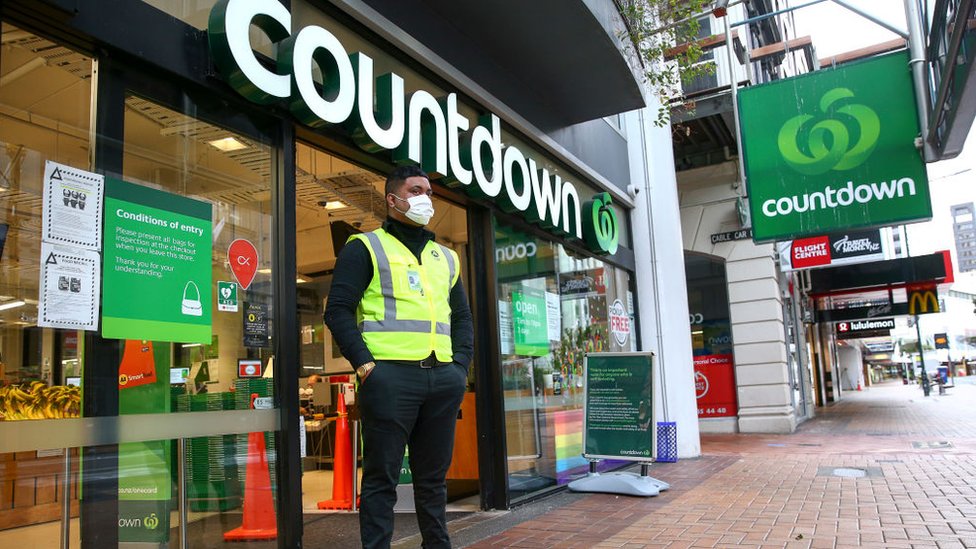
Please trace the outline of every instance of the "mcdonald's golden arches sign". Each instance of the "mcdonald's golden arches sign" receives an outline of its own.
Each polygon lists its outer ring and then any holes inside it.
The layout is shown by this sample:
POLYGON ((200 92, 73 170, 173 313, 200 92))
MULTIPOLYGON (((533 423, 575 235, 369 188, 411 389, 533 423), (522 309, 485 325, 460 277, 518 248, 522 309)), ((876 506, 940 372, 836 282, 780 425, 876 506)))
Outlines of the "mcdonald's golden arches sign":
POLYGON ((930 287, 914 288, 908 288, 908 314, 915 315, 935 313, 939 313, 940 309, 937 290, 935 286, 930 287))

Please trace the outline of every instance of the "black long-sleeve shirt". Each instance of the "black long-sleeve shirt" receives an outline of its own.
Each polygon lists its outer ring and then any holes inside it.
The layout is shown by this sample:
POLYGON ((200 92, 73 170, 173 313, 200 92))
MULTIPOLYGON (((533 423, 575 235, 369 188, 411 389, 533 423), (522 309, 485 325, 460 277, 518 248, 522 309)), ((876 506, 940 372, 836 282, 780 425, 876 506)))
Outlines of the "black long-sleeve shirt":
MULTIPOLYGON (((349 242, 343 247, 337 258, 333 274, 333 278, 323 319, 331 332, 342 354, 355 367, 374 360, 364 341, 357 324, 356 311, 373 276, 372 260, 364 243, 357 239, 349 242)), ((451 336, 454 361, 468 368, 473 356, 473 318, 460 277, 451 290, 449 296, 451 311, 451 336)), ((420 260, 421 253, 429 240, 434 240, 434 234, 426 229, 405 224, 388 217, 382 228, 399 240, 420 260)))

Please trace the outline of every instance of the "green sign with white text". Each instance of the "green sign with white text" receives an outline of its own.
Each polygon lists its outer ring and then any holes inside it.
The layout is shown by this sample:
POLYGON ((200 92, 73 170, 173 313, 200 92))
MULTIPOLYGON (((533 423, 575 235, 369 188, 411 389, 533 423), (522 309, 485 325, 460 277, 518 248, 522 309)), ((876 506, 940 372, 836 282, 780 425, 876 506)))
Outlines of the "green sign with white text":
POLYGON ((932 216, 926 168, 920 152, 914 144, 919 131, 907 52, 899 52, 742 90, 739 99, 743 146, 754 241, 783 240, 859 227, 878 226, 928 219, 932 216))
POLYGON ((102 336, 106 338, 131 339, 209 344, 211 340, 212 297, 211 292, 212 268, 212 206, 208 203, 106 177, 105 182, 105 205, 102 307, 102 336))
POLYGON ((522 291, 512 291, 513 324, 514 334, 514 347, 516 355, 533 356, 546 356, 549 352, 549 345, 546 301, 544 292, 533 288, 523 287, 522 291))
POLYGON ((650 462, 653 442, 652 423, 653 412, 652 389, 653 354, 648 352, 635 353, 590 353, 585 356, 584 456, 588 458, 603 458, 650 462))

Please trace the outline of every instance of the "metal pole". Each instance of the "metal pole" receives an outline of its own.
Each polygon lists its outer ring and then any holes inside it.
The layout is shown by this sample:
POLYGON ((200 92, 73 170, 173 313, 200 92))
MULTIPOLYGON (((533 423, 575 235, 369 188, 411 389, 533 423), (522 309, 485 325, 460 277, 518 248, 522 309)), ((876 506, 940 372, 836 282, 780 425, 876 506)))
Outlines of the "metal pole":
POLYGON ((179 545, 180 549, 187 549, 188 545, 187 540, 187 511, 185 459, 186 455, 186 440, 183 438, 178 438, 178 462, 177 466, 178 472, 178 481, 179 531, 179 545))
POLYGON ((844 0, 831 0, 836 4, 849 10, 859 15, 901 37, 907 39, 909 38, 909 33, 890 24, 866 12, 859 8, 848 3, 844 0))
POLYGON ((62 485, 62 507, 61 530, 61 549, 68 549, 70 546, 70 531, 71 509, 70 489, 71 485, 71 471, 70 448, 64 448, 64 465, 62 485))
POLYGON ((352 420, 352 472, 351 509, 354 513, 357 510, 358 478, 358 442, 359 438, 358 431, 358 420, 352 420))
POLYGON ((726 46, 730 84, 732 105, 735 133, 735 140, 737 151, 738 180, 734 186, 740 196, 744 196, 745 190, 745 184, 746 177, 744 167, 744 160, 742 152, 739 110, 737 100, 737 77, 735 73, 735 66, 733 62, 733 51, 731 28, 728 15, 724 18, 725 28, 726 46))
POLYGON ((952 386, 954 386, 954 370, 953 363, 951 357, 951 350, 947 349, 947 361, 948 365, 947 378, 945 381, 947 384, 950 378, 952 378, 952 386))
POLYGON ((921 367, 920 380, 923 390, 923 395, 927 397, 930 393, 931 388, 927 376, 924 359, 924 355, 922 347, 923 342, 920 330, 919 319, 919 315, 915 315, 915 324, 918 342, 918 350, 920 363, 921 367))
POLYGON ((925 37, 921 22, 921 15, 915 0, 904 0, 905 10, 909 33, 908 39, 910 55, 910 65, 912 74, 921 139, 920 146, 924 161, 934 161, 938 159, 937 153, 929 138, 929 121, 930 105, 929 82, 927 76, 925 37))
POLYGON ((734 27, 749 24, 760 21, 797 10, 806 7, 821 3, 828 0, 812 0, 812 1, 799 5, 783 9, 746 19, 732 25, 734 27))

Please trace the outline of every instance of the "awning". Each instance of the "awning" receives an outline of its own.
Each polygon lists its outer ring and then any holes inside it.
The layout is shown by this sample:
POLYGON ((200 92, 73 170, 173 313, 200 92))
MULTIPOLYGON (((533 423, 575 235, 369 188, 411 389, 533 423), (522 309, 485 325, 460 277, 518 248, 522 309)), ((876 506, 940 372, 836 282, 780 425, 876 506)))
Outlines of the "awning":
POLYGON ((876 290, 892 289, 918 285, 933 285, 953 283, 953 273, 949 251, 943 251, 928 255, 887 260, 811 270, 809 294, 816 297, 847 293, 876 290))

